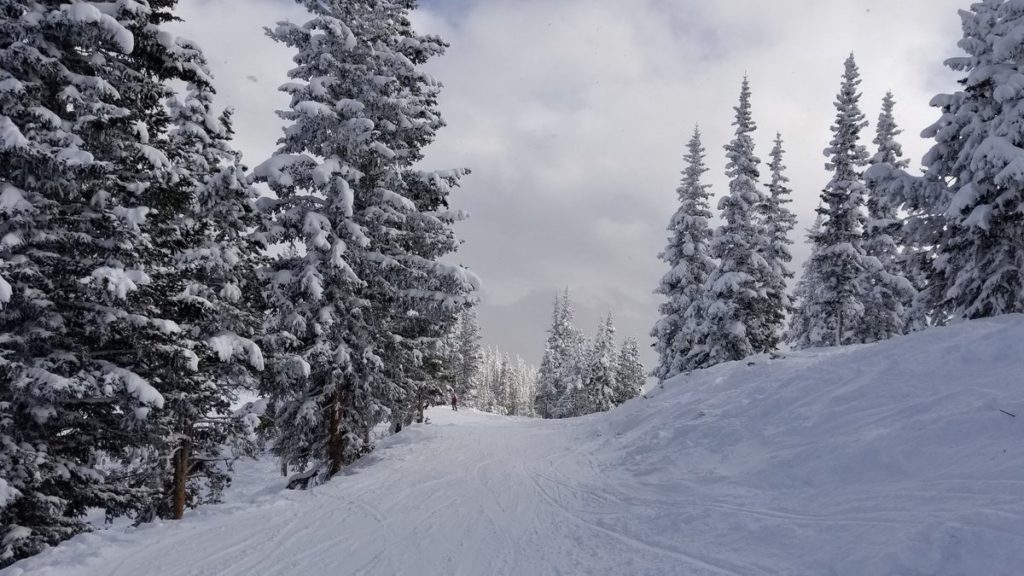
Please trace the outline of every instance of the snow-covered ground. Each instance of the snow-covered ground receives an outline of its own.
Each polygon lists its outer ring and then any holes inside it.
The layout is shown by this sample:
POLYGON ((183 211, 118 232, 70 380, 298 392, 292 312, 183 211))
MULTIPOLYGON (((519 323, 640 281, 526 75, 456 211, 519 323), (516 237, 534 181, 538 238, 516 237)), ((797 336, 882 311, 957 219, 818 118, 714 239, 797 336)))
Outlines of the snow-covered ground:
POLYGON ((285 491, 271 461, 242 464, 228 503, 193 512, 186 520, 84 535, 0 572, 4 576, 69 576, 610 575, 1007 576, 1024 574, 1024 317, 1012 316, 934 330, 876 345, 794 353, 782 359, 759 357, 678 379, 608 414, 565 421, 535 421, 437 409, 430 413, 433 424, 414 427, 383 442, 380 450, 338 479, 308 492, 285 491))

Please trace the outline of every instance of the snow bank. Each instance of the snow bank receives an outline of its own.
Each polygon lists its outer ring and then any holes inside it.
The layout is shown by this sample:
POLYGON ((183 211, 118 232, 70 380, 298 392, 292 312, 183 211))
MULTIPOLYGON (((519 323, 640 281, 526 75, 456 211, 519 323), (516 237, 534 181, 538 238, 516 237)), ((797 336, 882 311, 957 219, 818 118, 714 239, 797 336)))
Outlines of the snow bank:
POLYGON ((1012 316, 959 324, 873 345, 792 353, 785 358, 760 357, 678 377, 596 425, 616 441, 601 452, 600 466, 609 471, 610 484, 631 485, 630 501, 657 502, 671 510, 664 523, 644 527, 643 538, 668 546, 686 541, 696 529, 709 552, 719 556, 740 555, 755 565, 772 565, 771 573, 848 575, 879 574, 890 575, 1021 574, 1024 550, 1024 317, 1012 316))

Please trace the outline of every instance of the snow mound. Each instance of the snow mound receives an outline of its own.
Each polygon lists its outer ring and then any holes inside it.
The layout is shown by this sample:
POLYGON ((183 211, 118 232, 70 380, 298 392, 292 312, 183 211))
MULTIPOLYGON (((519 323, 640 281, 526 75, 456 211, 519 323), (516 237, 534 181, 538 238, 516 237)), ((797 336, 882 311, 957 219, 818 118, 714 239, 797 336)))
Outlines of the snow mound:
POLYGON ((439 408, 428 413, 433 422, 385 439, 378 450, 328 484, 305 492, 286 491, 271 459, 242 465, 226 504, 199 509, 182 521, 86 534, 0 572, 3 576, 392 575, 485 575, 537 574, 737 576, 773 575, 856 576, 1015 576, 1024 562, 1024 316, 1010 316, 936 329, 878 344, 759 357, 680 377, 611 412, 563 421, 527 420, 439 408))
POLYGON ((610 485, 629 486, 628 501, 667 507, 665 522, 645 525, 643 537, 669 547, 687 541, 696 530, 703 547, 717 556, 749 558, 751 564, 735 573, 759 573, 753 566, 771 566, 770 573, 856 575, 860 574, 917 575, 1020 574, 1024 553, 1024 321, 1020 315, 964 323, 871 345, 790 353, 784 358, 757 357, 682 376, 648 393, 648 399, 633 402, 600 425, 613 439, 599 460, 610 485))

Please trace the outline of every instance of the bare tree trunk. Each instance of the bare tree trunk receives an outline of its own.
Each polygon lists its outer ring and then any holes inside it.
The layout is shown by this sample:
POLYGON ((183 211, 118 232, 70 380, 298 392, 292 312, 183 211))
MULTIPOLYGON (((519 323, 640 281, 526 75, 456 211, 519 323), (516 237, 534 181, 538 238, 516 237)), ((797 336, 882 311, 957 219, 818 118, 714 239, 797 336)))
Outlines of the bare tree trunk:
POLYGON ((342 395, 339 389, 335 392, 333 400, 329 408, 329 427, 328 450, 329 466, 328 477, 332 477, 341 470, 343 462, 343 436, 341 426, 342 395))
POLYGON ((190 457, 191 443, 190 439, 186 437, 176 452, 174 461, 173 498, 172 519, 180 519, 183 517, 186 504, 188 472, 190 467, 190 457))
POLYGON ((286 457, 282 456, 280 464, 280 470, 282 477, 288 477, 288 465, 286 457))
POLYGON ((843 310, 840 308, 838 312, 838 316, 836 336, 835 346, 842 346, 842 339, 844 318, 843 317, 843 310))

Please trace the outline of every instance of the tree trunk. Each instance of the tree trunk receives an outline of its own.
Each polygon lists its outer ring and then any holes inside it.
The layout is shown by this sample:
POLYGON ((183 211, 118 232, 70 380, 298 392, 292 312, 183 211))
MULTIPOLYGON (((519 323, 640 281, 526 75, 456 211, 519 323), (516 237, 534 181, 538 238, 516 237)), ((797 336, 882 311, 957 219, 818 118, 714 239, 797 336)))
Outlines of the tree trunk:
POLYGON ((172 519, 179 519, 183 518, 186 502, 188 473, 190 466, 190 456, 191 442, 189 438, 185 438, 175 454, 174 467, 172 519))
POLYGON ((286 457, 282 456, 280 466, 280 470, 282 477, 288 477, 288 465, 286 457))
POLYGON ((335 392, 334 397, 329 407, 329 427, 328 450, 329 466, 328 477, 332 477, 341 470, 343 462, 343 454, 344 450, 341 420, 342 394, 339 390, 335 392))
POLYGON ((842 308, 838 312, 837 328, 836 333, 835 346, 842 346, 842 336, 844 327, 843 325, 844 321, 842 308))

